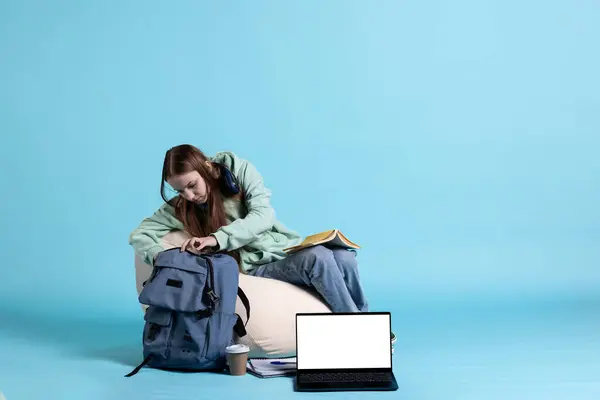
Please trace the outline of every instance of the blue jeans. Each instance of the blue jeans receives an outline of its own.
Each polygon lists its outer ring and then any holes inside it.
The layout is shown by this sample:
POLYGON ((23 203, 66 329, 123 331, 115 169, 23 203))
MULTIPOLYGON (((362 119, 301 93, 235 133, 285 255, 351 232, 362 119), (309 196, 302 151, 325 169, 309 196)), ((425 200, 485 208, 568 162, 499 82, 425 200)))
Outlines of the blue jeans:
POLYGON ((289 255, 285 258, 271 263, 259 266, 249 272, 249 275, 279 280, 310 289, 314 289, 323 299, 333 312, 368 312, 368 304, 359 279, 358 265, 356 259, 356 252, 345 249, 330 249, 323 246, 314 246, 289 255))

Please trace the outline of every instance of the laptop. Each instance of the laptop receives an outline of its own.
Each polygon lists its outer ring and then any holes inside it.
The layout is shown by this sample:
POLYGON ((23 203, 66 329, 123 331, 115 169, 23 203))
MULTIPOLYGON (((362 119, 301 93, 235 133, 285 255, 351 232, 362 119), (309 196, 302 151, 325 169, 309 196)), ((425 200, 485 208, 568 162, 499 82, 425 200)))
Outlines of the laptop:
POLYGON ((296 313, 296 358, 297 366, 295 384, 296 391, 393 391, 399 388, 392 370, 391 312, 365 312, 363 313, 296 313))

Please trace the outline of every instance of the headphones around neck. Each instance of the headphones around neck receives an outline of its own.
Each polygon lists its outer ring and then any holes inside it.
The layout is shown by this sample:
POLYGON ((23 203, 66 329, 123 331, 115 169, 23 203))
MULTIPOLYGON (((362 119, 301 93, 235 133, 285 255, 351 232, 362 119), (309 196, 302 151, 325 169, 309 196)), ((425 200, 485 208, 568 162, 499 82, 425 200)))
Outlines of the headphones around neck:
POLYGON ((232 173, 228 168, 221 164, 219 164, 220 171, 221 175, 221 181, 222 189, 226 194, 231 195, 236 195, 240 193, 240 189, 235 180, 232 173))

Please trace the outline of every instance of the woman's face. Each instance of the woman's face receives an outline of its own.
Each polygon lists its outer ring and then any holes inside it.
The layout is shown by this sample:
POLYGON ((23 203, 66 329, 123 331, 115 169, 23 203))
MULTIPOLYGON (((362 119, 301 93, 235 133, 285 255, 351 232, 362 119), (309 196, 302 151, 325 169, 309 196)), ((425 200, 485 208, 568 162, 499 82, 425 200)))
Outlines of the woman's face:
POLYGON ((206 202, 208 198, 208 189, 205 181, 198 172, 194 170, 180 175, 176 175, 166 180, 170 186, 180 194, 180 196, 189 201, 198 204, 202 204, 206 202))

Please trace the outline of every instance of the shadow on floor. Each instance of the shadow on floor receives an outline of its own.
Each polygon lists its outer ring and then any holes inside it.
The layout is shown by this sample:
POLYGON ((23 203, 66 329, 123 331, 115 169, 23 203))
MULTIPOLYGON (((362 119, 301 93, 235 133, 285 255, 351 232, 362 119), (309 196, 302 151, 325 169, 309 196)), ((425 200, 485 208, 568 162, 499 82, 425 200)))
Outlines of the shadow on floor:
POLYGON ((135 368, 142 360, 142 349, 141 344, 133 344, 124 346, 93 349, 87 351, 83 351, 79 354, 87 358, 105 360, 115 362, 128 367, 135 368))
POLYGON ((0 335, 4 335, 18 340, 67 353, 71 356, 110 361, 130 367, 136 367, 142 360, 142 351, 141 338, 144 321, 141 317, 137 318, 84 318, 75 316, 43 314, 35 312, 12 311, 0 308, 0 318, 3 322, 0 326, 0 335))

